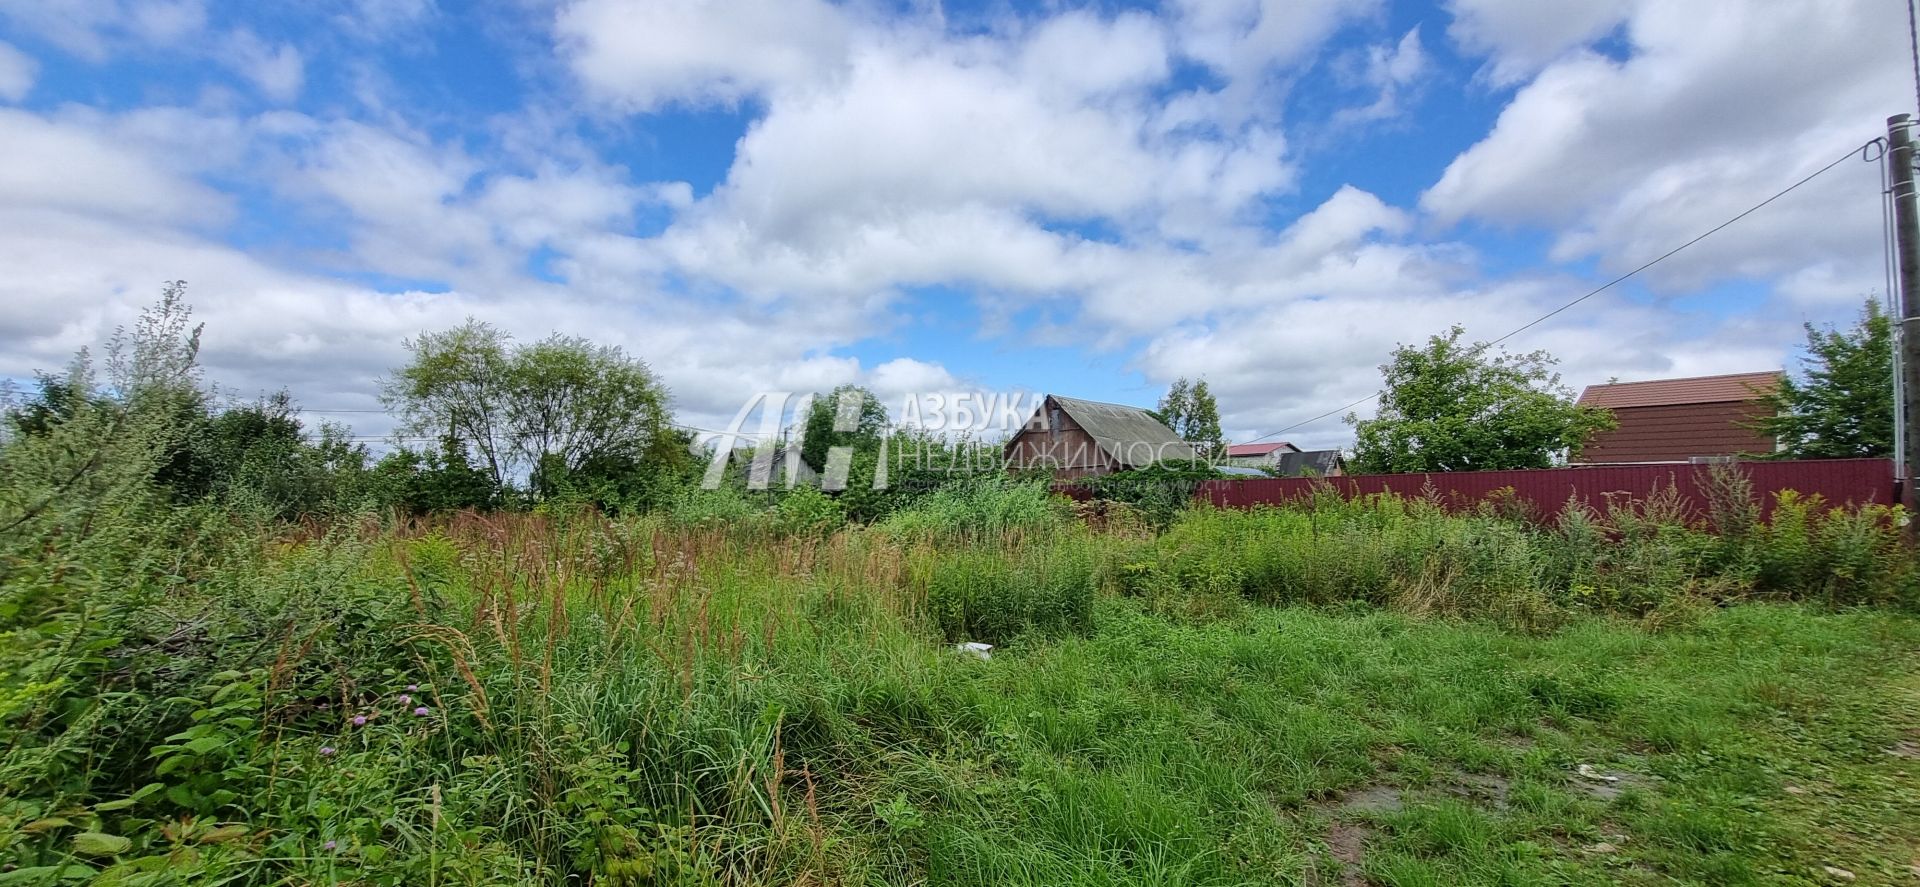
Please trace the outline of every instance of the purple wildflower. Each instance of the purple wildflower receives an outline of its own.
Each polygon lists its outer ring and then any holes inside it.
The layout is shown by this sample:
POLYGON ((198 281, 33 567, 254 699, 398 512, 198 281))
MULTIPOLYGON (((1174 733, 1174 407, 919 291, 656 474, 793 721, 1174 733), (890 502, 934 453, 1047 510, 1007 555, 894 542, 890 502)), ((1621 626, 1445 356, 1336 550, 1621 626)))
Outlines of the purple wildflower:
POLYGON ((414 714, 417 716, 425 716, 429 714, 429 709, 425 706, 421 706, 414 709, 414 714))
POLYGON ((324 746, 319 749, 319 754, 324 757, 332 757, 336 752, 336 748, 329 746, 324 746))
POLYGON ((405 694, 401 694, 398 698, 399 703, 404 706, 412 703, 412 699, 411 695, 405 694))
POLYGON ((416 692, 420 689, 418 684, 407 684, 407 690, 411 692, 416 692))
POLYGON ((336 842, 332 840, 328 840, 322 845, 322 849, 328 851, 334 850, 337 846, 336 842))
POLYGON ((367 723, 368 719, 365 715, 354 716, 352 720, 353 726, 363 726, 367 723))

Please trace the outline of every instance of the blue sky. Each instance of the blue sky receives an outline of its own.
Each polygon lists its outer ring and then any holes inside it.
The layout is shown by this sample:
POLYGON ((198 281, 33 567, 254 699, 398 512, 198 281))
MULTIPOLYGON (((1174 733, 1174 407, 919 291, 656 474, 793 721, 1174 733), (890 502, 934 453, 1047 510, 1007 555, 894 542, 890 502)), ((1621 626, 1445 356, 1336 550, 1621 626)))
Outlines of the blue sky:
MULTIPOLYGON (((1106 4, 631 0, 474 4, 423 0, 310 0, 266 5, 186 0, 0 0, 0 299, 0 377, 58 367, 181 277, 207 326, 208 375, 239 397, 284 388, 314 411, 371 409, 379 375, 403 360, 406 337, 477 316, 530 340, 558 331, 622 346, 655 366, 690 424, 721 425, 753 393, 866 383, 892 404, 938 391, 1044 391, 1147 405, 1176 377, 1206 378, 1219 396, 1229 436, 1245 439, 1296 423, 1372 392, 1389 349, 1459 325, 1491 339, 1716 224, 1870 138, 1914 100, 1903 7, 1885 0, 1673 2, 1217 0, 1106 4)), ((1842 322, 1881 287, 1877 169, 1851 162, 1701 246, 1513 341, 1560 356, 1567 384, 1791 367, 1801 322, 1842 322)), ((1343 445, 1348 429, 1330 418, 1288 432, 1307 445, 1343 445)), ((376 413, 339 412, 369 437, 387 428, 376 413)))

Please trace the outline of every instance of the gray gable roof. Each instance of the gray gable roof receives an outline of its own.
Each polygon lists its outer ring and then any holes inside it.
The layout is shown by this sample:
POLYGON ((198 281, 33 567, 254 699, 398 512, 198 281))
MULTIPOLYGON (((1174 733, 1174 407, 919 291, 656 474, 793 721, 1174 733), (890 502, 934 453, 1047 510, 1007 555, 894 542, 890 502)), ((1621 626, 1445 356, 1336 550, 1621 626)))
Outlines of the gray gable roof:
POLYGON ((1158 460, 1190 460, 1198 458, 1192 446, 1142 408, 1054 395, 1049 398, 1087 432, 1105 452, 1123 465, 1137 468, 1158 460))
POLYGON ((1279 455, 1276 467, 1281 475, 1289 477, 1309 476, 1332 477, 1340 468, 1343 461, 1339 450, 1320 450, 1283 453, 1279 455))

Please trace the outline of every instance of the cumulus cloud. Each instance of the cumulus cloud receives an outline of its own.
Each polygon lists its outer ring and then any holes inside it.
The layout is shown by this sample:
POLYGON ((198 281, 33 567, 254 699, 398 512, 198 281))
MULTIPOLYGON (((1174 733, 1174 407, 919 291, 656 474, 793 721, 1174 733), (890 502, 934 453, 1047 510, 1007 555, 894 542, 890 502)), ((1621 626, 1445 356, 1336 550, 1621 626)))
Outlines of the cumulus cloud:
MULTIPOLYGON (((216 377, 247 393, 287 386, 311 406, 367 409, 377 376, 403 358, 404 337, 474 316, 527 338, 558 331, 619 345, 653 362, 688 424, 718 428, 757 391, 820 391, 849 380, 873 386, 897 410, 906 394, 968 390, 967 371, 899 353, 854 359, 901 324, 906 292, 933 286, 971 298, 985 337, 1109 352, 1150 386, 1204 375, 1221 397, 1230 434, 1266 432, 1371 393, 1388 350, 1462 322, 1483 339, 1556 306, 1592 282, 1552 268, 1490 275, 1485 230, 1547 231, 1551 262, 1625 268, 1690 237, 1871 134, 1857 131, 1907 102, 1901 31, 1862 1, 1836 15, 1809 0, 1745 0, 1705 10, 1645 0, 1576 4, 1454 0, 1446 36, 1485 73, 1475 86, 1506 102, 1497 123, 1410 206, 1303 167, 1290 139, 1292 90, 1311 71, 1365 97, 1332 119, 1344 133, 1397 117, 1449 55, 1431 51, 1440 26, 1385 31, 1379 4, 1312 0, 1177 0, 1157 10, 992 10, 958 28, 936 7, 824 2, 573 0, 546 9, 545 56, 509 60, 528 88, 526 107, 473 122, 386 102, 364 89, 357 116, 306 84, 307 61, 433 22, 431 0, 353 0, 321 17, 349 41, 267 38, 187 0, 0 1, 6 24, 89 61, 129 48, 219 58, 278 110, 243 115, 231 95, 193 107, 0 109, 0 299, 0 376, 55 365, 151 299, 161 279, 186 278, 209 326, 207 357, 216 377), (653 173, 604 130, 645 132, 658 121, 722 106, 748 118, 717 184, 653 173)), ((1836 172, 1660 270, 1662 294, 1743 278, 1810 312, 1850 306, 1874 265, 1875 170, 1862 164, 1836 172)), ((1664 299, 1560 316, 1516 344, 1560 353, 1571 381, 1777 366, 1800 317, 1777 311, 1740 321, 1664 299)), ((0 100, 48 90, 0 48, 0 100)), ((1337 417, 1290 435, 1305 443, 1344 443, 1337 417)), ((396 76, 366 58, 362 83, 396 76)), ((1035 378, 1034 387, 1071 388, 1077 380, 1035 378)))
POLYGON ((1396 43, 1374 45, 1368 49, 1360 76, 1362 83, 1374 91, 1377 97, 1368 105, 1340 110, 1333 121, 1336 126, 1361 124, 1392 118, 1400 113, 1402 104, 1407 96, 1417 91, 1429 68, 1429 61, 1420 36, 1420 29, 1416 27, 1408 32, 1396 43))
POLYGON ((0 40, 0 100, 19 102, 31 89, 38 73, 38 63, 32 58, 6 42, 0 40))
POLYGON ((124 218, 174 222, 218 220, 230 210, 227 197, 162 161, 133 148, 91 119, 57 122, 26 111, 0 108, 0 204, 55 208, 124 218))
POLYGON ((1453 0, 1448 4, 1453 17, 1448 34, 1463 47, 1488 57, 1487 77, 1495 85, 1511 85, 1532 75, 1567 51, 1584 46, 1614 30, 1628 19, 1634 0, 1453 0))
POLYGON ((1025 299, 1086 298, 1099 320, 1139 318, 1142 312, 1103 310, 1131 298, 1144 278, 1172 284, 1184 299, 1153 298, 1152 309, 1204 310, 1211 298, 1192 281, 1171 280, 1163 269, 1191 264, 1193 251, 1248 237, 1247 214, 1263 199, 1290 189, 1295 177, 1282 134, 1267 125, 1169 120, 1153 96, 1170 74, 1169 35, 1164 25, 1137 13, 1108 17, 1078 11, 1014 29, 1005 40, 860 42, 833 76, 807 87, 769 94, 766 114, 740 139, 728 177, 712 194, 690 206, 654 245, 667 264, 756 297, 867 298, 907 286, 958 282, 1025 299))
POLYGON ((630 111, 649 111, 673 102, 734 102, 780 85, 813 82, 844 58, 851 26, 841 10, 821 0, 745 0, 723 3, 706 0, 577 0, 560 8, 553 26, 560 49, 587 90, 630 111))
POLYGON ((1176 17, 1182 51, 1250 89, 1276 68, 1297 64, 1319 49, 1344 22, 1373 13, 1380 4, 1373 0, 1178 0, 1176 17))
POLYGON ((241 29, 228 36, 224 56, 237 72, 250 81, 268 98, 281 103, 290 102, 299 95, 305 81, 305 64, 301 52, 290 43, 269 43, 248 30, 241 29))
MULTIPOLYGON (((1443 222, 1472 217, 1501 223, 1547 225, 1559 230, 1554 257, 1566 261, 1595 255, 1608 270, 1625 270, 1688 240, 1873 137, 1885 115, 1911 104, 1910 72, 1882 61, 1905 52, 1904 13, 1852 2, 1846 12, 1818 2, 1742 2, 1695 8, 1651 1, 1635 6, 1626 25, 1631 51, 1624 61, 1578 49, 1552 63, 1518 91, 1486 138, 1455 159, 1421 202, 1443 222)), ((1863 272, 1853 287, 1860 294, 1877 282, 1878 189, 1874 170, 1853 163, 1660 268, 1652 278, 1673 290, 1697 287, 1730 275, 1765 278, 1840 258, 1863 272)))
POLYGON ((104 61, 114 48, 128 45, 173 46, 202 31, 208 18, 204 0, 0 0, 0 18, 91 61, 104 61))

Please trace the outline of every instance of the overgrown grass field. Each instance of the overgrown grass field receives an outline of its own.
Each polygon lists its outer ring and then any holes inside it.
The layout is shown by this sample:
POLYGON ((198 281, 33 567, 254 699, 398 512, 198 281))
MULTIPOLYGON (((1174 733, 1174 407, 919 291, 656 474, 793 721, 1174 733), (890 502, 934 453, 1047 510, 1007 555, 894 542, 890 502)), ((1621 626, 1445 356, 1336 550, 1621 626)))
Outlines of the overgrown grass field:
POLYGON ((1500 509, 1452 515, 1425 501, 1320 499, 1258 512, 1186 511, 1159 529, 1117 507, 1090 523, 1039 485, 994 480, 942 493, 873 526, 845 526, 815 492, 767 508, 700 491, 666 513, 614 520, 587 513, 250 524, 224 512, 100 494, 85 514, 47 507, 7 537, 0 717, 0 884, 1260 884, 1911 883, 1920 854, 1919 578, 1890 511, 1786 500, 1765 523, 1735 496, 1706 516, 1657 496, 1532 522, 1500 509), (963 640, 996 644, 985 661, 954 649, 963 640))

